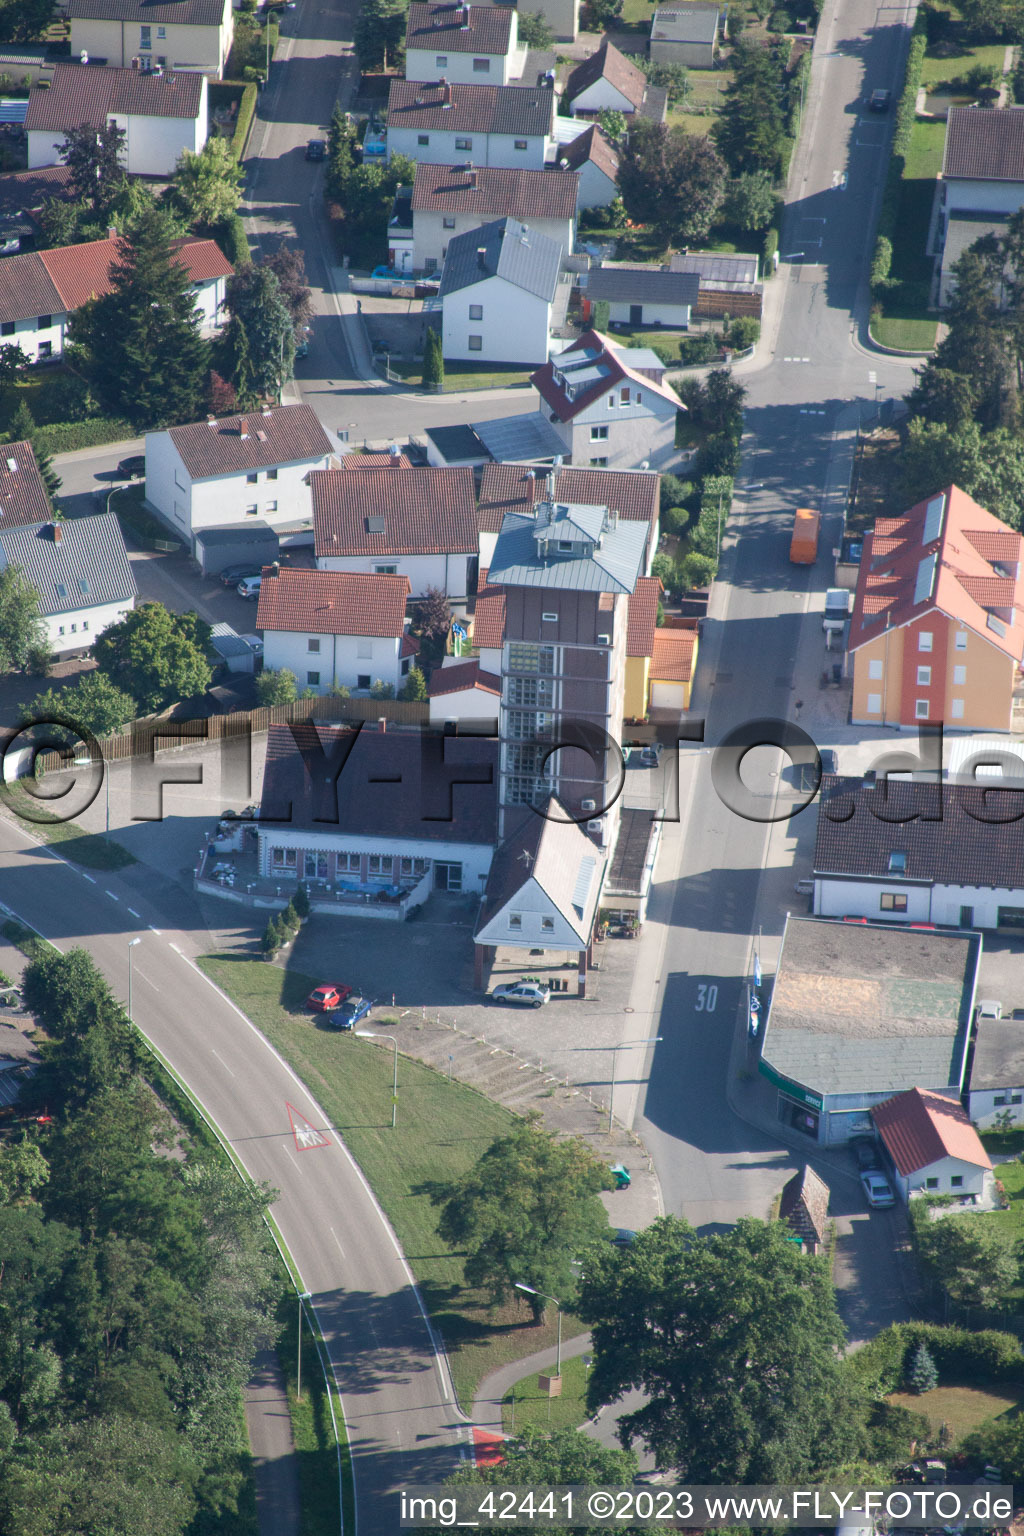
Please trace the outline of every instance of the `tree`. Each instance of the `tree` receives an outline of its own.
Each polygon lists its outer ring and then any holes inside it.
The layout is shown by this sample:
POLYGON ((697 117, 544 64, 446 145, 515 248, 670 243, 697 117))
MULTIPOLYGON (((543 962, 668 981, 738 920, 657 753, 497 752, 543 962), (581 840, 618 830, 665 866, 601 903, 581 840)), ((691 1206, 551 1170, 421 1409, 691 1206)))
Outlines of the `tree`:
POLYGON ((328 132, 328 161, 325 182, 325 197, 339 203, 344 204, 349 177, 357 166, 356 151, 358 136, 355 127, 337 104, 333 112, 328 132))
POLYGON ((613 145, 620 146, 627 136, 627 121, 624 113, 612 109, 604 108, 599 111, 596 119, 599 127, 613 145))
POLYGON ((938 1373, 933 1359, 923 1339, 918 1344, 913 1353, 907 1373, 907 1381, 911 1391, 919 1395, 934 1389, 938 1383, 938 1373))
POLYGON ((726 192, 723 211, 728 220, 748 232, 755 232, 767 227, 771 223, 775 208, 776 197, 772 174, 765 170, 755 170, 742 173, 730 181, 726 192))
POLYGON ((424 349, 423 372, 423 386, 437 390, 443 389, 444 379, 444 363, 441 336, 435 328, 431 327, 427 329, 424 349))
POLYGON ((386 700, 394 698, 395 694, 395 688, 393 684, 378 678, 372 684, 370 690, 370 697, 376 700, 386 700))
POLYGON ((425 701, 428 696, 426 681, 423 673, 420 668, 415 666, 410 669, 405 682, 398 696, 401 700, 410 701, 425 701))
POLYGON ((8 432, 8 440, 13 443, 21 441, 31 441, 33 434, 36 430, 36 422, 26 401, 20 400, 10 421, 8 432))
POLYGON ((310 916, 310 900, 308 890, 305 884, 300 882, 291 903, 299 918, 304 920, 310 916))
POLYGON ((213 673, 206 656, 211 628, 192 611, 174 615, 158 602, 146 602, 104 631, 93 643, 93 653, 102 672, 117 686, 134 695, 143 711, 152 712, 202 693, 209 685, 213 673))
POLYGON ((251 410, 258 402, 255 374, 247 331, 240 317, 234 316, 229 322, 217 349, 228 377, 227 385, 239 410, 251 410))
POLYGON ((585 30, 601 33, 607 31, 621 15, 623 7, 623 0, 587 0, 584 7, 585 19, 581 19, 581 26, 585 30))
POLYGON ((199 334, 200 321, 189 274, 172 249, 167 223, 158 210, 152 208, 143 215, 129 240, 122 239, 111 274, 111 292, 79 309, 73 324, 73 341, 85 347, 88 374, 99 398, 110 411, 123 415, 138 428, 155 428, 167 423, 193 420, 199 414, 208 367, 208 347, 199 334))
MULTIPOLYGON (((253 263, 228 280, 226 300, 230 315, 240 321, 244 330, 255 392, 262 398, 278 397, 285 381, 291 377, 295 351, 295 338, 291 314, 282 294, 277 276, 267 265, 253 263)), ((243 392, 236 375, 231 378, 241 398, 243 392)))
POLYGON ((0 400, 4 397, 21 375, 30 361, 19 345, 13 344, 0 345, 0 400))
POLYGON ((229 140, 211 136, 198 154, 186 150, 179 159, 171 184, 171 196, 191 225, 209 228, 230 217, 238 207, 243 173, 232 152, 229 140))
POLYGON ((0 43, 36 42, 53 19, 54 11, 52 0, 3 0, 0 4, 0 43))
POLYGON ((407 0, 365 0, 354 25, 353 40, 363 71, 400 67, 404 59, 404 45, 408 7, 407 0))
POLYGON ((281 294, 290 312, 296 341, 300 339, 313 313, 311 292, 306 282, 304 259, 302 252, 282 245, 270 256, 266 258, 264 263, 277 277, 281 294))
POLYGON ((983 429, 1016 425, 1017 383, 1006 322, 1000 310, 997 291, 1003 256, 974 247, 965 252, 952 267, 956 282, 946 313, 948 331, 919 375, 919 382, 909 399, 913 410, 932 401, 937 393, 930 380, 933 372, 952 372, 970 380, 973 416, 983 429))
POLYGON ((957 1303, 968 1306, 994 1307, 1000 1305, 1018 1278, 1018 1264, 1012 1251, 997 1229, 988 1224, 981 1215, 952 1215, 924 1225, 918 1232, 917 1243, 920 1263, 927 1274, 957 1303))
POLYGON ((726 167, 710 139, 687 134, 680 128, 669 129, 663 124, 642 120, 631 127, 627 143, 620 159, 619 189, 628 214, 636 222, 653 226, 666 241, 685 245, 705 239, 721 205, 726 184, 726 167))
MULTIPOLYGON (((561 1299, 575 1292, 574 1262, 584 1250, 596 1245, 607 1230, 607 1219, 596 1193, 612 1184, 607 1167, 597 1161, 579 1138, 558 1140, 531 1118, 495 1141, 462 1178, 431 1189, 431 1201, 441 1208, 437 1231, 446 1243, 463 1252, 466 1283, 488 1290, 497 1303, 509 1297, 517 1280, 561 1299)), ((536 1295, 530 1299, 536 1321, 542 1318, 545 1302, 536 1295)))
POLYGON ((451 623, 451 611, 447 595, 442 588, 428 586, 423 598, 418 604, 417 615, 420 631, 424 637, 435 644, 443 644, 447 637, 451 623))
POLYGON ((520 43, 525 43, 529 49, 550 50, 555 40, 553 30, 540 12, 525 12, 521 10, 518 13, 518 36, 520 43))
POLYGON ((708 555, 695 551, 690 551, 680 562, 679 571, 681 579, 685 587, 689 589, 707 587, 714 580, 718 567, 718 562, 714 555, 708 555))
POLYGON ((0 573, 0 671, 26 670, 30 665, 34 654, 46 645, 46 627, 39 613, 39 592, 26 579, 20 567, 8 564, 0 573))
POLYGON ((840 1359, 845 1340, 826 1263, 797 1251, 781 1225, 743 1218, 728 1232, 701 1239, 685 1221, 666 1216, 644 1231, 627 1251, 589 1259, 575 1310, 591 1326, 596 1361, 587 1387, 590 1411, 640 1387, 647 1402, 619 1419, 619 1437, 624 1445, 640 1440, 683 1481, 705 1484, 799 1481, 851 1460, 863 1442, 863 1404, 840 1359))
POLYGON ((214 370, 211 370, 207 384, 206 406, 209 413, 219 417, 233 414, 238 409, 238 397, 233 385, 214 370))
POLYGON ((61 1042, 80 1034, 101 1007, 114 1001, 112 992, 86 949, 76 947, 63 953, 48 946, 36 955, 25 969, 23 977, 23 1000, 25 1008, 34 1015, 50 1037, 61 1042))
POLYGON ((784 74, 780 57, 775 51, 741 42, 734 49, 732 78, 724 94, 724 102, 714 130, 716 142, 734 176, 751 171, 764 171, 775 176, 785 135, 784 98, 784 74))
POLYGON ((385 260, 387 252, 386 234, 388 217, 398 185, 413 183, 416 163, 404 155, 393 155, 388 162, 363 164, 353 167, 345 176, 340 201, 344 214, 344 241, 348 253, 369 263, 385 260))
POLYGON ((666 89, 670 105, 682 103, 690 92, 688 69, 680 64, 660 62, 638 56, 634 61, 642 68, 648 79, 653 85, 666 89))
POLYGON ((294 702, 298 696, 296 675, 289 668, 276 669, 264 669, 256 679, 256 691, 260 706, 265 707, 294 702))
POLYGON ((131 695, 114 684, 106 674, 98 670, 81 675, 76 684, 47 690, 38 694, 29 706, 26 714, 29 721, 65 720, 75 727, 83 728, 99 738, 116 733, 136 717, 137 704, 131 695))
POLYGON ((76 197, 86 204, 99 220, 106 217, 128 176, 123 165, 127 155, 127 132, 112 120, 98 129, 87 122, 67 132, 58 152, 59 160, 69 168, 71 187, 76 197))

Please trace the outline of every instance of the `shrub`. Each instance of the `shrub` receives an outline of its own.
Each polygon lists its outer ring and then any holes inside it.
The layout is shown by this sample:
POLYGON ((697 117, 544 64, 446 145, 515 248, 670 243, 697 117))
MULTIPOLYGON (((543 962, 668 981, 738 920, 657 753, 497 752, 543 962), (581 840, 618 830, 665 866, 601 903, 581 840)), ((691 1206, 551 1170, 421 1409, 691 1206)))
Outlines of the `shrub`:
POLYGON ((762 275, 766 277, 772 275, 774 268, 774 259, 778 249, 779 232, 773 223, 765 232, 762 250, 762 275))
POLYGON ((743 350, 756 344, 759 339, 761 330, 760 320, 753 316, 741 316, 732 321, 727 333, 729 344, 737 350, 743 350))
POLYGON ((301 919, 297 910, 294 900, 290 900, 281 917, 281 925, 292 934, 297 933, 301 925, 301 919))
POLYGON ((276 917, 272 916, 269 920, 260 941, 261 952, 266 956, 272 956, 281 946, 280 927, 276 917))
POLYGON ((920 1395, 935 1388, 938 1382, 938 1371, 924 1340, 918 1342, 910 1358, 910 1362, 907 1372, 907 1383, 911 1391, 920 1395))
POLYGON ((888 281, 891 269, 893 250, 891 239, 884 235, 880 235, 877 240, 873 257, 870 278, 871 285, 873 292, 888 281))
POLYGON ((287 668, 277 669, 265 669, 256 680, 257 699, 261 707, 268 707, 294 702, 298 695, 297 681, 294 673, 287 668))
POLYGON ((308 891, 304 883, 300 883, 292 900, 291 905, 299 918, 305 920, 310 914, 310 903, 308 891))
POLYGON ((685 588, 695 588, 707 586, 713 581, 717 573, 718 563, 714 555, 704 554, 692 549, 680 563, 679 572, 685 588))
POLYGON ((1024 1353, 1015 1335, 993 1330, 976 1331, 917 1322, 894 1325, 875 1337, 850 1359, 850 1369, 875 1397, 880 1397, 899 1389, 905 1377, 908 1354, 923 1342, 938 1372, 939 1381, 976 1382, 1019 1381, 1024 1373, 1024 1353))
POLYGON ((232 154, 237 162, 242 160, 249 135, 256 112, 258 92, 257 84, 250 83, 245 85, 231 145, 232 154))
POLYGON ((133 437, 135 433, 131 425, 122 419, 106 417, 95 417, 84 421, 56 423, 38 427, 33 435, 33 445, 38 453, 58 454, 119 441, 133 437))
POLYGON ((679 345, 680 357, 684 366, 702 365, 711 362, 718 354, 718 342, 711 332, 705 332, 682 338, 679 345))
POLYGON ((240 215, 236 212, 214 228, 213 237, 227 260, 236 268, 249 264, 252 259, 243 221, 240 215))
POLYGON ((395 690, 394 685, 390 683, 386 683, 381 679, 376 679, 373 683, 370 690, 370 698, 377 700, 386 700, 393 699, 395 695, 395 690))
POLYGON ((739 467, 740 452, 738 442, 728 433, 714 433, 708 437, 697 453, 694 466, 695 478, 720 475, 734 476, 739 467))

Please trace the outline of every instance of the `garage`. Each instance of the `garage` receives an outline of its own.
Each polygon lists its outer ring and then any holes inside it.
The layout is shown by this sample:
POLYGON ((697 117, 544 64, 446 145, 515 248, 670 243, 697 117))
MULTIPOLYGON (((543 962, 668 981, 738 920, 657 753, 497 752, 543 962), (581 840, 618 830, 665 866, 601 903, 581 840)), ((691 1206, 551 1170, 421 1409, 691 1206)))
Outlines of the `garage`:
POLYGON ((676 619, 655 630, 649 673, 649 707, 681 713, 689 708, 693 674, 695 669, 698 647, 697 621, 693 619, 676 619))
POLYGON ((673 709, 682 712, 686 709, 687 689, 685 683, 661 682, 652 682, 650 694, 650 705, 655 708, 673 709))

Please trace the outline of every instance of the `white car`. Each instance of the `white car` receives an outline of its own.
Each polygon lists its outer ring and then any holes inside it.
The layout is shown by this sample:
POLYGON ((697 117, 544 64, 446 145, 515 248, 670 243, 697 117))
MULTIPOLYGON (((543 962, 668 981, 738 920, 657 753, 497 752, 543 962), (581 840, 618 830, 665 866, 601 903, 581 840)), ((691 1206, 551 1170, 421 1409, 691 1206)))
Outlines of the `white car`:
POLYGON ((497 986, 491 995, 494 1001, 522 1006, 540 1007, 548 1001, 549 995, 548 990, 534 983, 505 984, 497 986))
POLYGON ((243 578, 236 587, 237 594, 248 600, 256 600, 259 595, 262 578, 260 574, 243 578))
POLYGON ((895 1198, 891 1187, 883 1175, 875 1170, 868 1170, 861 1173, 861 1182, 870 1207, 877 1209, 894 1207, 895 1198))

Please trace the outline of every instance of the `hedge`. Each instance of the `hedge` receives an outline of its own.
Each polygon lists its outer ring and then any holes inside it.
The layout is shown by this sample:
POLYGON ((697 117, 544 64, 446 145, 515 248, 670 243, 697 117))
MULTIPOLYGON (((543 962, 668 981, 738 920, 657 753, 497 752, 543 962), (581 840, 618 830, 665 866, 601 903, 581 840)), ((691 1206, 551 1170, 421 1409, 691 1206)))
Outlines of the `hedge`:
POLYGON ((1018 1339, 1012 1334, 991 1330, 977 1331, 917 1322, 893 1325, 871 1340, 850 1359, 850 1368, 865 1384, 870 1383, 877 1395, 884 1395, 901 1387, 909 1354, 920 1342, 925 1344, 935 1363, 942 1383, 1024 1381, 1024 1352, 1018 1339))
POLYGON ((763 241, 762 264, 762 278, 768 278, 774 274, 774 258, 778 249, 779 239, 779 231, 773 222, 765 232, 763 241))
POLYGON ((33 430, 32 439, 36 451, 54 454, 64 453, 134 438, 138 435, 129 422, 119 419, 100 417, 79 422, 57 423, 37 427, 33 430))
POLYGON ((240 215, 236 212, 213 229, 213 236, 223 255, 236 269, 251 262, 251 254, 244 223, 240 215))
POLYGON ((237 116, 235 129, 231 143, 231 151, 236 162, 240 162, 244 154, 256 111, 258 92, 258 86, 254 83, 244 84, 242 99, 237 116))
POLYGON ((872 283, 886 281, 891 264, 892 244, 900 198, 900 187, 905 167, 905 158, 916 118, 916 101, 920 85, 927 42, 925 11, 919 10, 912 32, 902 87, 896 113, 896 123, 878 224, 876 244, 872 265, 872 283), (876 279, 875 272, 885 266, 884 277, 876 279), (889 245, 889 255, 886 263, 883 241, 889 245))

